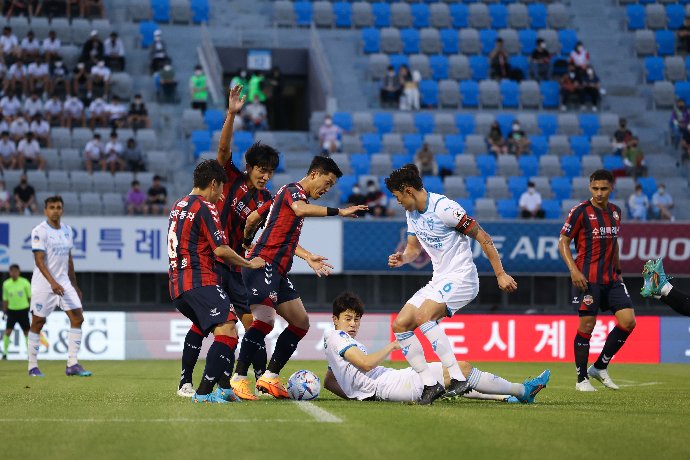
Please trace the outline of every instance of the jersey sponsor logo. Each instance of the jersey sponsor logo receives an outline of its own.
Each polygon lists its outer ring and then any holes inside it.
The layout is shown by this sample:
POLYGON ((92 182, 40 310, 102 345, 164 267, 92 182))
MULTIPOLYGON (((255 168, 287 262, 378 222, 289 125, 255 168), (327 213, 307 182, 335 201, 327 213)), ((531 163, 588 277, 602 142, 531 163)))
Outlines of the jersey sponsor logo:
POLYGON ((188 204, 188 202, 186 201, 180 201, 179 203, 178 201, 177 207, 182 208, 186 207, 188 204))
POLYGON ((209 314, 214 317, 220 315, 220 311, 219 313, 218 308, 214 308, 210 310, 209 314))
POLYGON ((589 295, 585 295, 583 298, 583 303, 588 306, 592 305, 594 302, 593 296, 589 295))
POLYGON ((620 216, 618 212, 614 210, 612 214, 612 215, 614 219, 614 220, 619 221, 620 221, 620 216))

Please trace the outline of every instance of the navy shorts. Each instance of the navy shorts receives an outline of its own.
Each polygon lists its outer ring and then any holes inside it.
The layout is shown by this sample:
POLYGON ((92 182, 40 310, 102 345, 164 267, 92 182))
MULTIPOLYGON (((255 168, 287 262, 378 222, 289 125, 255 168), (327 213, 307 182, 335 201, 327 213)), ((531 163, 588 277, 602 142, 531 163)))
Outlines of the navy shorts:
POLYGON ((7 315, 6 326, 6 330, 10 330, 14 329, 15 325, 18 323, 23 332, 29 330, 30 326, 29 312, 29 308, 19 310, 8 310, 6 314, 7 315))
POLYGON ((218 263, 216 266, 215 271, 221 279, 221 286, 228 295, 237 315, 251 314, 247 297, 247 293, 241 273, 228 268, 226 265, 218 263))
POLYGON ((588 289, 582 293, 573 285, 572 292, 573 299, 572 303, 577 309, 579 316, 596 316, 599 311, 610 311, 614 313, 620 310, 633 307, 631 299, 623 282, 619 280, 609 284, 602 284, 588 283, 588 289))
POLYGON ((176 309, 185 316, 206 335, 217 325, 225 323, 229 321, 237 321, 237 317, 228 295, 220 286, 203 286, 185 292, 175 299, 173 303, 176 309))
POLYGON ((296 299, 300 297, 287 277, 280 274, 272 264, 267 263, 263 269, 251 270, 253 269, 242 268, 242 275, 247 291, 250 305, 261 304, 274 308, 278 305, 296 299))

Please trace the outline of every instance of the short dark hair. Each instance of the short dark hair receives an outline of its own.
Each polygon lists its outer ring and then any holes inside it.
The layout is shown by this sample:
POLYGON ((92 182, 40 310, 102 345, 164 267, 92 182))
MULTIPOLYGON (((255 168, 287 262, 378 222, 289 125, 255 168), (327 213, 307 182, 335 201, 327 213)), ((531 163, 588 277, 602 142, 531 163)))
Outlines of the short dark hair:
POLYGON ((194 169, 193 178, 193 186, 196 188, 205 189, 210 185, 213 180, 215 180, 219 183, 226 183, 228 180, 227 174, 221 165, 214 159, 209 159, 200 162, 194 169))
POLYGON ((355 314, 361 317, 364 313, 364 303, 357 295, 349 291, 345 291, 333 300, 333 308, 332 312, 333 316, 338 317, 344 312, 348 310, 353 310, 355 314))
POLYGON ((245 161, 248 167, 262 167, 268 169, 274 170, 278 167, 279 161, 279 152, 273 147, 262 143, 259 141, 251 145, 245 154, 245 161))
POLYGON ((312 161, 307 172, 309 174, 315 171, 324 174, 332 173, 338 178, 342 177, 343 173, 333 159, 321 156, 315 156, 312 161))
POLYGON ((59 195, 48 196, 44 201, 44 209, 47 209, 48 205, 52 203, 61 203, 64 208, 64 203, 63 198, 59 195))
POLYGON ((612 184, 614 183, 614 178, 613 174, 609 171, 605 169, 600 169, 593 172, 590 176, 590 183, 594 181, 605 180, 612 184))
POLYGON ((158 181, 162 180, 161 176, 157 175, 154 175, 152 179, 154 181, 158 181))
POLYGON ((422 190, 423 184, 418 168, 415 164, 410 163, 405 165, 402 167, 393 171, 388 178, 385 179, 385 183, 388 190, 392 192, 396 191, 400 192, 404 190, 404 188, 409 186, 417 190, 422 190))
POLYGON ((9 266, 9 270, 15 269, 20 270, 20 268, 18 264, 14 263, 9 266))
POLYGON ((139 185, 140 185, 140 182, 138 180, 134 180, 131 182, 131 186, 133 187, 139 185))

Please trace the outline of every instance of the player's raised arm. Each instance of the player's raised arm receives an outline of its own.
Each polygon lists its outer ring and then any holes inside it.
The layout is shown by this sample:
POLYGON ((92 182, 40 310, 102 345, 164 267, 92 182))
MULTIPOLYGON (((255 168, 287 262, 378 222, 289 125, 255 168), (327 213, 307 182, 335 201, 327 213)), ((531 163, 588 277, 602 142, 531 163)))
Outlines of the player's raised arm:
POLYGON ((479 242, 483 252, 490 262, 498 281, 499 288, 507 293, 514 292, 517 288, 517 284, 513 278, 504 271, 501 260, 490 235, 485 231, 481 227, 476 221, 472 221, 472 224, 467 227, 465 234, 479 242))
POLYGON ((324 379, 324 388, 325 388, 337 396, 343 399, 349 400, 349 399, 338 383, 336 378, 331 369, 329 368, 326 373, 324 379))
POLYGON ((242 85, 238 85, 230 90, 229 95, 227 116, 222 129, 217 154, 217 159, 221 166, 225 166, 228 161, 232 159, 230 149, 233 133, 234 120, 236 115, 241 111, 246 100, 246 96, 241 97, 242 85))
POLYGON ((307 203, 303 201, 294 201, 290 206, 298 217, 319 217, 336 216, 357 218, 356 212, 369 210, 367 205, 358 205, 345 208, 336 208, 320 206, 307 203))
POLYGON ((352 346, 346 349, 342 355, 344 359, 345 359, 363 372, 368 372, 380 365, 384 361, 385 361, 394 350, 401 349, 397 341, 393 341, 380 350, 371 354, 366 354, 356 346, 352 346))
POLYGON ((422 247, 416 235, 408 234, 407 244, 403 252, 397 252, 389 256, 388 261, 388 266, 391 268, 397 268, 413 261, 419 256, 422 250, 422 247))

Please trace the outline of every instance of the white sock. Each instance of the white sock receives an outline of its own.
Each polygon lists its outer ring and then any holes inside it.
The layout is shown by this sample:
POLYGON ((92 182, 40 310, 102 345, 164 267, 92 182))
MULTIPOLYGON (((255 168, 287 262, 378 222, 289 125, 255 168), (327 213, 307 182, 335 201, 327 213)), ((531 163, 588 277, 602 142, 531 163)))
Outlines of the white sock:
POLYGON ((438 383, 430 369, 425 359, 423 349, 421 344, 412 330, 407 332, 395 333, 396 338, 406 359, 410 365, 420 376, 424 385, 427 386, 432 386, 438 383))
POLYGON ((668 296, 668 295, 673 288, 672 284, 668 282, 661 288, 660 293, 662 297, 668 296))
POLYGON ((264 374, 261 375, 264 376, 268 378, 278 378, 279 376, 279 374, 274 373, 267 371, 265 371, 264 374))
POLYGON ((467 380, 461 371, 452 349, 449 339, 442 329, 436 321, 430 321, 421 325, 420 329, 431 343, 435 353, 440 359, 443 365, 448 371, 451 378, 460 381, 467 380))
POLYGON ((82 337, 82 330, 77 328, 70 328, 68 336, 68 355, 67 366, 69 367, 74 365, 78 363, 77 356, 80 348, 82 337))
POLYGON ((511 395, 499 395, 487 394, 481 393, 475 390, 471 390, 471 391, 462 396, 465 398, 471 399, 486 400, 499 400, 501 401, 506 399, 511 395))
POLYGON ((232 377, 231 381, 236 382, 244 380, 247 380, 247 376, 240 376, 239 374, 235 373, 232 377))
POLYGON ((40 343, 40 333, 35 333, 30 331, 28 335, 28 371, 38 366, 37 361, 40 343))
POLYGON ((481 371, 476 368, 473 368, 467 380, 471 388, 485 394, 502 395, 508 394, 519 398, 523 397, 525 390, 524 385, 510 382, 500 377, 490 373, 481 371))

